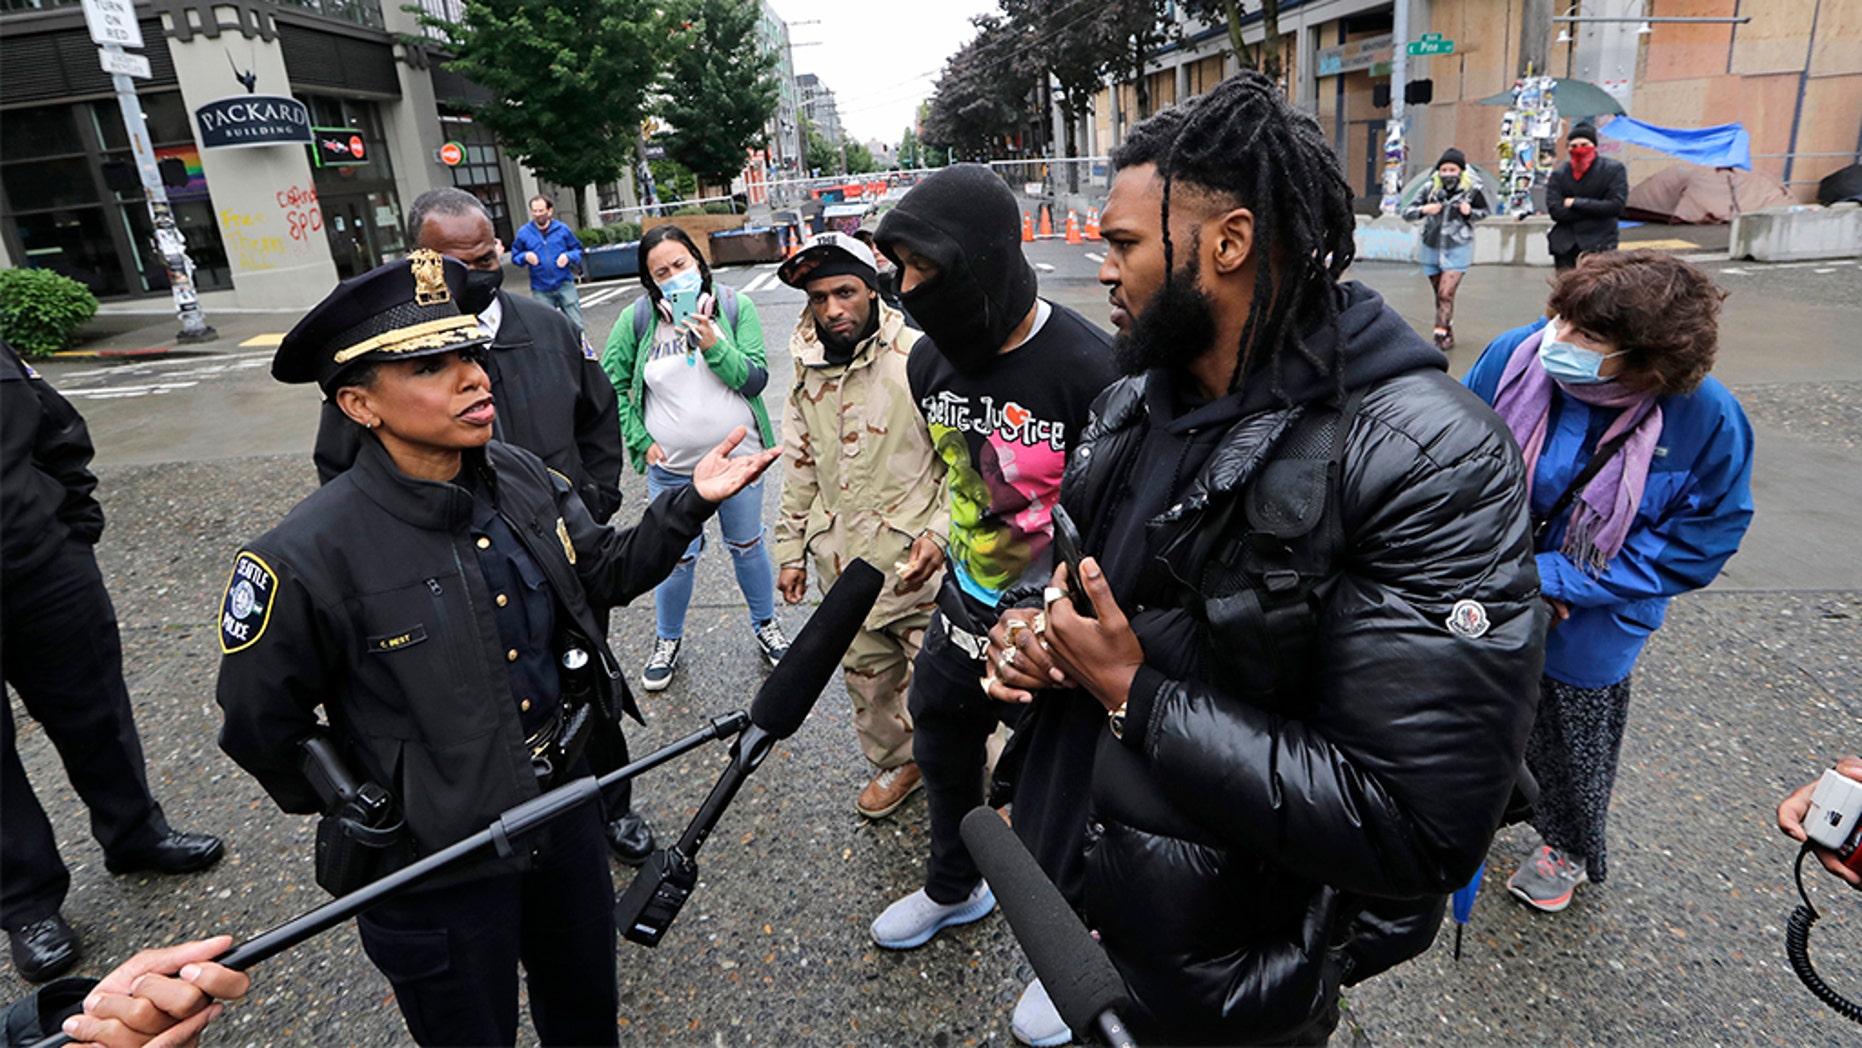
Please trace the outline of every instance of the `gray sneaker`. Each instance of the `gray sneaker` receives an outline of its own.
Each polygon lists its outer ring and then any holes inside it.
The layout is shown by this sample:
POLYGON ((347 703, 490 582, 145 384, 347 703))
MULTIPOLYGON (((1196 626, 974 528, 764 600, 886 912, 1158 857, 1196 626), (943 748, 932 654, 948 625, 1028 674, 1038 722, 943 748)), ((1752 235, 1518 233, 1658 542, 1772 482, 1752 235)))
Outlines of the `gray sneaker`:
POLYGON ((1509 891, 1526 904, 1542 912, 1555 913, 1563 910, 1570 904, 1577 886, 1588 881, 1585 864, 1549 846, 1542 846, 1539 851, 1523 863, 1507 882, 1509 891))
POLYGON ((668 639, 656 637, 654 647, 643 673, 643 687, 646 691, 655 692, 665 689, 670 683, 673 677, 681 645, 681 639, 668 639))
POLYGON ((981 881, 965 899, 953 904, 937 904, 922 888, 893 903, 872 923, 871 932, 874 941, 881 947, 898 950, 915 948, 924 944, 944 928, 980 920, 994 909, 996 901, 987 883, 981 881))

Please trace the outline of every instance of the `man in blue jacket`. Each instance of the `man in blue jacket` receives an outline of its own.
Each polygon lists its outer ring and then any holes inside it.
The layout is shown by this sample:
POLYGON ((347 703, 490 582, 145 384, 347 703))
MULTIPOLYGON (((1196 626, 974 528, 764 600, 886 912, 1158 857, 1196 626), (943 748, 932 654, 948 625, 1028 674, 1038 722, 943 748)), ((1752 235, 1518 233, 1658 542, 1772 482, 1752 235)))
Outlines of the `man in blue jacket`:
POLYGON ((585 331, 573 270, 582 262, 583 246, 568 226, 555 220, 553 198, 540 193, 528 202, 532 223, 523 227, 513 236, 512 261, 529 269, 531 290, 534 297, 549 304, 563 313, 581 331, 585 331))

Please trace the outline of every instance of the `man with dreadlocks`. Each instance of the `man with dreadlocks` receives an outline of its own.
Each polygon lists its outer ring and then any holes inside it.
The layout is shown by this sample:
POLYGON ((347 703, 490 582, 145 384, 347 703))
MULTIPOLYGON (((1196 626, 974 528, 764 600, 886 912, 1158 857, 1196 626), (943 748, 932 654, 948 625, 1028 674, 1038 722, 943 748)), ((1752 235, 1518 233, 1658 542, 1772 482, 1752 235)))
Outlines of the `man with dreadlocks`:
MULTIPOLYGON (((1543 634, 1519 453, 1499 420, 1445 374, 1443 359, 1370 290, 1338 279, 1353 257, 1351 193, 1315 120, 1293 109, 1270 79, 1246 72, 1139 125, 1112 157, 1116 174, 1102 221, 1117 359, 1127 376, 1101 395, 1066 473, 1060 500, 1085 533, 1081 579, 1058 567, 1036 608, 1007 611, 990 635, 993 698, 1033 701, 1003 759, 1017 832, 1097 931, 1136 1002, 1126 1018, 1139 1042, 1323 1044, 1336 1024, 1339 988, 1417 953, 1433 938, 1446 894, 1466 883, 1482 861, 1513 788, 1533 713, 1543 634), (1082 586, 1097 617, 1078 615, 1064 593, 1082 586)), ((1016 1035, 1033 1044, 1066 1034, 1034 1023, 1043 996, 1032 986, 1017 1010, 1016 1035)))

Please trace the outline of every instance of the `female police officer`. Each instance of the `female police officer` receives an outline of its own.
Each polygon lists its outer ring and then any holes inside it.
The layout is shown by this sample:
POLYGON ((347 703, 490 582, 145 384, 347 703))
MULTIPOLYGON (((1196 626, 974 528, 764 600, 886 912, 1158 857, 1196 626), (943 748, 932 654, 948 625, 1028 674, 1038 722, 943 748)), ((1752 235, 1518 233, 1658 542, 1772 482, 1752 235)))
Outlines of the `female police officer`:
MULTIPOLYGON (((386 787, 407 839, 382 872, 485 827, 502 811, 548 788, 581 707, 566 697, 593 691, 594 716, 638 715, 589 604, 622 605, 663 580, 718 504, 761 474, 777 451, 731 458, 741 429, 704 458, 690 487, 657 499, 631 531, 599 529, 568 485, 528 452, 489 439, 496 410, 477 354, 484 341, 473 317, 458 310, 466 267, 425 250, 341 285, 286 336, 273 363, 273 376, 285 382, 314 382, 369 433, 353 468, 300 503, 282 523, 237 554, 221 614, 223 749, 257 778, 286 812, 312 812, 324 807, 302 767, 303 742, 320 732, 315 711, 322 704, 334 744, 355 777, 386 787), (579 674, 563 656, 571 644, 592 658, 579 674)), ((526 968, 534 1024, 544 1044, 617 1043, 612 887, 598 815, 592 806, 564 817, 517 854, 450 875, 358 918, 364 949, 391 983, 414 1039, 424 1044, 513 1044, 516 1035, 516 962, 526 968)))

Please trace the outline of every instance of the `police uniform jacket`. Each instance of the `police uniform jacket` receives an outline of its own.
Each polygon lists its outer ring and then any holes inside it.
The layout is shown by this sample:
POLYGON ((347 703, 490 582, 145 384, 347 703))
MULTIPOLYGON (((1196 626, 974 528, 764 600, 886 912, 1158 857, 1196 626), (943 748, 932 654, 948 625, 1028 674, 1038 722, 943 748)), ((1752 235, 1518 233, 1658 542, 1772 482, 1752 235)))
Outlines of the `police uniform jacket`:
MULTIPOLYGON (((301 743, 316 727, 320 704, 355 772, 387 787, 402 807, 417 854, 426 855, 484 827, 502 812, 540 792, 505 669, 506 659, 470 535, 474 495, 464 486, 411 479, 398 471, 377 440, 363 441, 355 466, 300 503, 279 525, 238 554, 221 614, 222 661, 217 697, 225 717, 219 744, 288 812, 314 813, 320 801, 300 769, 301 743)), ((525 583, 553 590, 561 622, 572 623, 591 643, 607 686, 605 716, 639 715, 590 603, 621 605, 663 581, 715 508, 690 486, 657 498, 634 529, 598 527, 570 488, 527 451, 495 441, 464 456, 543 576, 525 583)))
MULTIPOLYGON (((494 426, 494 438, 530 451, 552 469, 567 478, 597 523, 606 523, 621 504, 619 480, 624 460, 616 393, 579 331, 559 311, 539 302, 499 290, 503 318, 484 362, 498 410, 494 426)), ((326 399, 313 454, 322 483, 328 483, 352 465, 363 442, 363 430, 326 399)))
POLYGON ((77 411, 4 342, 0 340, 0 559, 6 579, 20 578, 50 560, 69 538, 95 545, 104 527, 104 513, 93 494, 98 480, 88 467, 94 451, 86 424, 77 411))

